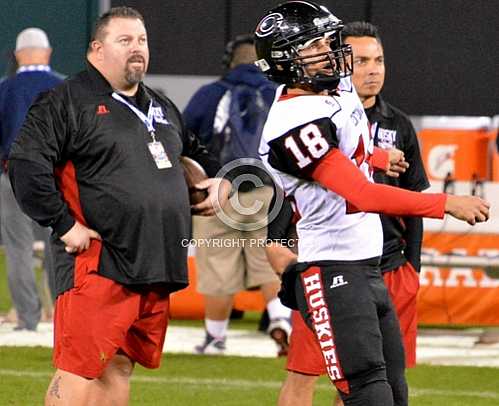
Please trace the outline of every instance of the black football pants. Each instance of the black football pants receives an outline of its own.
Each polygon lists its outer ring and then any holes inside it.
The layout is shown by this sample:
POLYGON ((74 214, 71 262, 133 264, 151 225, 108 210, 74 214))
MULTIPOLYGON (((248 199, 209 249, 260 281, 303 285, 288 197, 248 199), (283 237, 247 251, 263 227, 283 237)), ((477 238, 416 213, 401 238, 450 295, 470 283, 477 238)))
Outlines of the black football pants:
POLYGON ((329 376, 339 391, 346 406, 408 406, 408 392, 405 376, 405 358, 399 324, 380 271, 377 266, 377 258, 363 261, 322 261, 311 265, 296 278, 295 288, 297 304, 302 315, 313 331, 320 345, 329 376))

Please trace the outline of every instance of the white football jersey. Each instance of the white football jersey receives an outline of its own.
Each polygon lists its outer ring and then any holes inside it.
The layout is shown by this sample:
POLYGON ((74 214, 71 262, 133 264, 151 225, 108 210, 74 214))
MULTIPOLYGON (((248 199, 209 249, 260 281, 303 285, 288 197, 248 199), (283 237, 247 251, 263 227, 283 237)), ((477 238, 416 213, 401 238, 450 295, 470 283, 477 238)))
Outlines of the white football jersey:
POLYGON ((300 218, 297 223, 299 262, 326 260, 361 260, 382 255, 383 237, 381 223, 378 214, 359 212, 349 214, 348 205, 344 198, 330 191, 311 179, 310 175, 317 162, 333 148, 337 148, 354 162, 371 182, 372 176, 367 159, 373 150, 373 141, 370 136, 368 120, 350 79, 341 79, 338 89, 338 95, 329 96, 313 95, 282 95, 284 85, 278 89, 264 128, 259 152, 265 165, 287 196, 294 196, 300 218))

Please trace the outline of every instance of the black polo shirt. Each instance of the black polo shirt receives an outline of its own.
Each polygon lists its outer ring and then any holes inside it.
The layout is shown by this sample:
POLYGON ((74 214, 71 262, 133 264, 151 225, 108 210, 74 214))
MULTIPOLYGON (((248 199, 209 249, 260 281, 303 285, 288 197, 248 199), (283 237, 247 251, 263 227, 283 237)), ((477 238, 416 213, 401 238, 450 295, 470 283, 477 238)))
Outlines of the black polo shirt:
POLYGON ((59 237, 69 230, 76 219, 98 232, 104 240, 97 259, 97 271, 102 275, 123 284, 141 284, 164 283, 173 291, 187 286, 187 249, 183 241, 190 238, 191 220, 188 193, 179 159, 181 154, 191 157, 199 162, 212 177, 220 167, 193 135, 185 129, 179 112, 172 102, 141 83, 134 99, 127 99, 146 115, 152 102, 156 140, 161 142, 171 164, 169 168, 158 169, 148 146, 152 139, 145 125, 129 107, 112 97, 113 89, 103 76, 90 64, 86 70, 67 80, 57 88, 42 95, 30 109, 26 120, 9 156, 9 173, 16 197, 25 212, 43 226, 51 226, 54 231, 53 246, 56 259, 56 282, 58 294, 74 286, 74 272, 77 256, 67 254, 59 237))
MULTIPOLYGON (((411 165, 407 171, 398 178, 389 177, 383 172, 379 171, 375 172, 374 177, 375 182, 394 186, 414 191, 422 191, 429 187, 429 183, 424 168, 420 153, 418 141, 414 128, 407 115, 377 96, 375 106, 365 110, 373 132, 375 145, 387 149, 394 147, 404 152, 406 161, 411 165)), ((418 271, 420 260, 420 249, 422 230, 422 219, 393 217, 381 215, 384 237, 383 254, 381 264, 382 271, 392 270, 403 264, 408 258, 418 271)))

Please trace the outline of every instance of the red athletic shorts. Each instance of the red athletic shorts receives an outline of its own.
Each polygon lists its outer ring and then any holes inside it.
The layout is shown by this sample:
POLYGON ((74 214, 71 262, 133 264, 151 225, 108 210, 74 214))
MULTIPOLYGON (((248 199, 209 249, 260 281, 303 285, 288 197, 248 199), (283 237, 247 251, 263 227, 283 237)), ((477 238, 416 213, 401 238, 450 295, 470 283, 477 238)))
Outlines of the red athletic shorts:
POLYGON ((286 370, 293 371, 308 375, 321 375, 326 374, 324 359, 318 343, 312 330, 307 325, 303 319, 299 311, 293 310, 291 315, 292 327, 292 331, 290 337, 290 345, 288 351, 286 370))
POLYGON ((406 367, 409 368, 416 366, 416 349, 417 327, 417 295, 419 287, 419 275, 410 263, 406 263, 393 271, 384 273, 383 277, 396 311, 398 317, 405 350, 406 367))
MULTIPOLYGON (((403 338, 406 360, 406 367, 413 367, 416 363, 417 312, 417 304, 416 299, 419 286, 419 275, 409 262, 394 270, 384 274, 384 280, 397 313, 403 338)), ((292 328, 286 368, 287 370, 309 375, 321 375, 326 374, 324 360, 318 343, 313 332, 306 324, 298 311, 292 311, 292 328)))
POLYGON ((54 348, 53 359, 55 367, 87 378, 98 378, 103 372, 111 358, 120 350, 132 360, 148 368, 159 368, 169 315, 169 295, 164 287, 156 285, 130 289, 110 279, 100 276, 95 271, 79 276, 76 286, 58 297, 56 301, 54 319, 54 348))

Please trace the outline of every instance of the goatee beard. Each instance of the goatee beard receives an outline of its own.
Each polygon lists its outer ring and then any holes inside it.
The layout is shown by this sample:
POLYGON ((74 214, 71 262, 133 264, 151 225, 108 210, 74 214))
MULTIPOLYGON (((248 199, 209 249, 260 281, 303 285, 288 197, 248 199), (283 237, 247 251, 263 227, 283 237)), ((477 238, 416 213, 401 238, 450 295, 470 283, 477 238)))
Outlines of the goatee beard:
POLYGON ((127 82, 131 85, 133 85, 137 84, 142 81, 145 75, 145 72, 141 70, 135 70, 127 69, 125 73, 125 78, 127 82))

